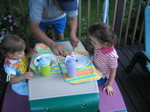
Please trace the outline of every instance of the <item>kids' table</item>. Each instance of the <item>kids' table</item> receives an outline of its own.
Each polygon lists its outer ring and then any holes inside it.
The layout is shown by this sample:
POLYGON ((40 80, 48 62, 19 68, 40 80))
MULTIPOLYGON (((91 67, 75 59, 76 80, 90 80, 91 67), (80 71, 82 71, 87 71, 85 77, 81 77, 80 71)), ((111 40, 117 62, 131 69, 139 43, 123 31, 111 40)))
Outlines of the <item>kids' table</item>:
MULTIPOLYGON (((31 80, 29 80, 29 100, 30 108, 31 112, 96 112, 98 111, 99 103, 99 92, 98 88, 97 83, 96 81, 86 82, 88 83, 76 84, 71 84, 67 82, 65 82, 63 77, 62 73, 58 73, 56 74, 50 74, 50 76, 44 77, 38 74, 35 74, 34 78, 31 80)), ((69 41, 62 41, 58 43, 65 47, 68 51, 72 51, 72 47, 69 41)), ((76 50, 79 49, 83 48, 84 50, 84 47, 81 42, 80 42, 76 50)))

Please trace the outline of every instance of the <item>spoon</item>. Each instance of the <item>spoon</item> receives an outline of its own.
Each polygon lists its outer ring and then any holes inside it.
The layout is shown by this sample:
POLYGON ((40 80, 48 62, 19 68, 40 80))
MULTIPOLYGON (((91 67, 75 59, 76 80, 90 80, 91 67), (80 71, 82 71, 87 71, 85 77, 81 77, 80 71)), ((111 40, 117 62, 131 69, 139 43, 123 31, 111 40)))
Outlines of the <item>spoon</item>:
POLYGON ((75 53, 74 50, 74 49, 73 47, 73 50, 71 54, 72 57, 75 53))
POLYGON ((62 56, 65 57, 66 59, 66 57, 75 59, 77 63, 79 61, 73 57, 71 53, 70 57, 69 55, 62 56))

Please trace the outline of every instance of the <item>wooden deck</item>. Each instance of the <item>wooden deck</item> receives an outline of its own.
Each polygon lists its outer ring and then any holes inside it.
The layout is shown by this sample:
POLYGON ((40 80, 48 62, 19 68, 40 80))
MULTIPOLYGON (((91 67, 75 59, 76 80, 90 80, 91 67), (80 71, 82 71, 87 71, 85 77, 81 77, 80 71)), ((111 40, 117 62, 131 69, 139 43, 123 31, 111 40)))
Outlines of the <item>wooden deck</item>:
POLYGON ((130 62, 130 61, 135 53, 144 49, 144 47, 142 46, 132 46, 134 47, 129 46, 131 47, 126 47, 120 48, 117 50, 119 57, 119 67, 118 67, 116 80, 117 82, 124 99, 128 112, 150 112, 150 74, 147 73, 143 71, 142 67, 138 64, 137 63, 131 73, 127 73, 125 69, 130 62))
MULTIPOLYGON (((144 72, 139 64, 136 64, 135 68, 133 69, 131 73, 127 73, 125 69, 126 69, 126 67, 130 62, 130 61, 135 53, 139 51, 143 50, 144 47, 142 46, 134 46, 132 47, 126 47, 118 48, 117 53, 118 51, 119 59, 119 66, 117 72, 116 81, 119 87, 125 102, 128 112, 150 112, 150 74, 144 72)), ((5 83, 6 84, 4 80, 5 79, 4 72, 3 73, 1 69, 0 71, 0 101, 2 101, 1 99, 2 99, 5 87, 5 83)))

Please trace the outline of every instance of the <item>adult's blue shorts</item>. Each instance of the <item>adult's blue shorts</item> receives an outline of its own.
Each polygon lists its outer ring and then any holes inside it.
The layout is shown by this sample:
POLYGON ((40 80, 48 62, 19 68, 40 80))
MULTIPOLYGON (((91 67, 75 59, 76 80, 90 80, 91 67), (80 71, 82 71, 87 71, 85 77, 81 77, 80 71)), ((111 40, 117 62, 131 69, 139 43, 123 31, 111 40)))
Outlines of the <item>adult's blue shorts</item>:
POLYGON ((44 32, 46 32, 46 26, 51 25, 54 31, 58 33, 59 34, 63 34, 66 26, 66 17, 64 17, 60 19, 52 22, 40 22, 40 26, 39 24, 40 29, 44 32))

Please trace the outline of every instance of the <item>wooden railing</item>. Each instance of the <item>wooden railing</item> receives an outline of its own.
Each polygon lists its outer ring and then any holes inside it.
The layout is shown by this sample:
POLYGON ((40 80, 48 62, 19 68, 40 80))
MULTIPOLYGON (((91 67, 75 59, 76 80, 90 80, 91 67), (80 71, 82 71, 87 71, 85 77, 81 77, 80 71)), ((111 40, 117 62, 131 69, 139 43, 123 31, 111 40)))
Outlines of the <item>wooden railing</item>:
MULTIPOLYGON (((109 7, 110 5, 109 9, 109 23, 112 27, 116 33, 118 37, 118 41, 117 45, 120 46, 133 45, 137 45, 144 44, 144 10, 146 6, 150 4, 150 0, 109 0, 109 7)), ((80 40, 81 40, 88 50, 90 49, 90 43, 87 32, 87 28, 93 23, 102 21, 103 7, 102 9, 104 0, 80 0, 79 7, 78 26, 78 30, 77 34, 80 40), (86 4, 86 12, 83 12, 83 5, 85 6, 86 4), (94 18, 95 20, 91 22, 91 18, 92 20, 94 18), (91 9, 95 10, 93 13, 91 9), (95 2, 92 1, 97 1, 95 2)), ((21 18, 23 30, 23 37, 26 41, 27 46, 28 50, 30 48, 31 38, 34 37, 31 33, 28 28, 27 15, 28 7, 26 2, 22 0, 1 0, 0 3, 0 15, 2 15, 6 12, 9 12, 14 18, 18 18, 18 14, 20 19, 21 18), (15 10, 17 9, 17 15, 15 11, 15 10)))

